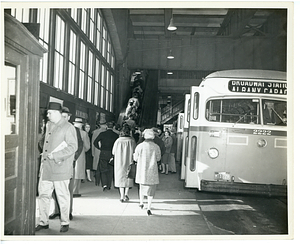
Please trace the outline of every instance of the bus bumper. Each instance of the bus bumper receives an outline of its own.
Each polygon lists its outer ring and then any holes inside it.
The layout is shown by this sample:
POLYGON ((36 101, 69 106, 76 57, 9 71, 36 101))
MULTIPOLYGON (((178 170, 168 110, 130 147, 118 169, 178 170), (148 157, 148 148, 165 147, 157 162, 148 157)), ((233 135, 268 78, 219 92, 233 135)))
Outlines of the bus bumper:
POLYGON ((287 185, 283 185, 263 184, 243 183, 233 182, 219 181, 215 181, 201 180, 200 187, 201 191, 213 192, 228 193, 249 194, 259 195, 270 196, 277 196, 286 197, 287 195, 287 185))

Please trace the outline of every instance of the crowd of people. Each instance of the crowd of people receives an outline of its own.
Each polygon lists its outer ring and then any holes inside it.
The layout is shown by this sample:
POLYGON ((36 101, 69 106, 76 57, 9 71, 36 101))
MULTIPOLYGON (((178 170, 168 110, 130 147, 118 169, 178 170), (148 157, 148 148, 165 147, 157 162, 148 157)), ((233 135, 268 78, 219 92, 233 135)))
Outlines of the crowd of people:
POLYGON ((135 183, 139 185, 140 208, 144 209, 144 197, 146 196, 148 201, 147 208, 147 216, 152 215, 151 208, 152 200, 155 195, 156 187, 159 183, 159 171, 164 174, 176 173, 175 155, 176 143, 176 135, 167 129, 164 133, 158 128, 146 128, 135 127, 125 121, 121 126, 111 121, 98 123, 95 130, 91 132, 91 125, 80 118, 75 118, 73 125, 69 122, 71 115, 70 110, 58 103, 50 102, 47 109, 48 122, 39 143, 39 148, 41 152, 38 188, 38 199, 40 215, 39 223, 36 227, 36 231, 49 228, 49 219, 61 218, 61 232, 68 232, 69 224, 72 219, 73 198, 81 196, 80 187, 83 182, 94 182, 96 186, 102 186, 103 191, 109 191, 112 186, 119 189, 121 203, 129 201, 129 192, 135 183), (136 175, 132 178, 127 177, 130 164, 136 164, 136 175), (49 216, 50 202, 53 197, 55 204, 54 211, 49 216))

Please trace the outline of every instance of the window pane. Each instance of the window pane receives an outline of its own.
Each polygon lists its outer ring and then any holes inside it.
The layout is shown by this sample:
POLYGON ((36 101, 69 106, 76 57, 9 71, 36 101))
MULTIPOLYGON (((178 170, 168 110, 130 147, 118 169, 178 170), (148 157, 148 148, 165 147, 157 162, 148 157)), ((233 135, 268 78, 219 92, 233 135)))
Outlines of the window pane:
POLYGON ((89 52, 89 56, 88 71, 88 79, 87 96, 87 100, 88 102, 92 102, 92 94, 93 78, 93 54, 90 50, 89 52))
POLYGON ((18 79, 17 74, 18 74, 17 69, 17 67, 10 65, 5 65, 3 75, 4 73, 4 79, 2 82, 1 86, 2 90, 7 91, 3 93, 2 93, 5 103, 5 113, 2 114, 6 116, 1 117, 1 128, 4 135, 17 134, 18 134, 19 121, 18 117, 19 111, 18 107, 19 102, 21 102, 18 95, 20 91, 18 91, 18 87, 17 83, 18 79))
POLYGON ((75 77, 75 65, 71 63, 69 65, 69 78, 68 89, 68 93, 72 94, 73 95, 74 95, 74 91, 75 77))
POLYGON ((99 87, 98 83, 95 83, 94 96, 94 105, 98 106, 99 102, 98 104, 99 95, 98 97, 99 92, 99 90, 98 92, 99 87))
POLYGON ((210 100, 206 105, 206 119, 213 122, 237 123, 256 124, 260 124, 259 107, 259 99, 218 99, 214 100, 210 100))
POLYGON ((197 137, 195 136, 194 135, 191 139, 191 148, 190 163, 190 171, 195 171, 196 167, 196 161, 197 145, 197 137))
POLYGON ((77 11, 78 13, 77 8, 72 8, 71 11, 71 16, 75 21, 76 23, 77 21, 77 11))
POLYGON ((199 94, 197 91, 194 95, 194 99, 193 110, 193 119, 197 120, 199 115, 199 94))
POLYGON ((102 54, 105 59, 106 57, 106 42, 107 32, 105 26, 103 26, 103 29, 102 36, 103 34, 102 39, 102 54))
POLYGON ((92 97, 91 99, 92 91, 92 78, 90 77, 88 77, 88 81, 87 94, 87 100, 88 102, 92 102, 92 97))
POLYGON ((79 98, 84 99, 84 72, 82 71, 80 71, 79 87, 79 98))
POLYGON ((87 9, 82 9, 82 13, 81 24, 81 29, 82 29, 85 34, 86 32, 86 23, 87 19, 86 21, 87 15, 87 9))
POLYGON ((287 124, 287 105, 286 101, 270 100, 269 98, 268 100, 264 100, 262 101, 263 107, 263 123, 269 125, 273 125, 286 126, 287 124))
POLYGON ((105 99, 104 101, 105 97, 105 92, 103 87, 101 87, 101 99, 100 97, 101 101, 100 105, 103 109, 104 107, 104 103, 105 99))
POLYGON ((25 23, 29 23, 29 13, 30 9, 28 8, 14 8, 12 9, 11 10, 11 15, 21 22, 25 23))
POLYGON ((61 16, 56 15, 56 19, 55 38, 55 46, 54 61, 55 59, 54 68, 54 86, 61 89, 63 88, 63 79, 64 61, 63 63, 64 57, 64 40, 65 22, 59 17, 61 16))
POLYGON ((95 12, 94 9, 90 9, 90 28, 89 26, 90 30, 89 37, 92 43, 93 41, 94 43, 94 27, 95 29, 94 16, 95 12))
POLYGON ((98 98, 99 100, 99 92, 98 88, 99 89, 100 74, 99 70, 100 72, 100 62, 98 58, 96 58, 95 69, 95 80, 94 97, 94 103, 95 105, 99 105, 98 98))
POLYGON ((85 81, 85 66, 86 54, 85 56, 86 51, 86 47, 84 43, 82 42, 81 41, 80 60, 80 70, 79 87, 79 98, 84 99, 84 95, 85 81))
MULTIPOLYGON (((49 23, 50 19, 49 18, 50 10, 48 9, 38 9, 37 12, 37 23, 41 24, 40 25, 39 41, 42 46, 49 50, 49 23)), ((47 52, 43 54, 43 58, 40 61, 40 81, 47 83, 47 79, 48 61, 48 52, 47 52)))
POLYGON ((101 34, 101 25, 102 19, 100 14, 99 13, 98 11, 97 14, 97 28, 96 47, 99 50, 100 54, 102 50, 101 49, 101 42, 102 40, 101 37, 102 39, 101 34))
POLYGON ((68 89, 68 93, 72 94, 73 96, 75 93, 74 89, 75 87, 75 81, 76 63, 75 65, 76 59, 76 47, 77 39, 76 35, 73 30, 70 30, 70 40, 69 65, 69 74, 68 89))

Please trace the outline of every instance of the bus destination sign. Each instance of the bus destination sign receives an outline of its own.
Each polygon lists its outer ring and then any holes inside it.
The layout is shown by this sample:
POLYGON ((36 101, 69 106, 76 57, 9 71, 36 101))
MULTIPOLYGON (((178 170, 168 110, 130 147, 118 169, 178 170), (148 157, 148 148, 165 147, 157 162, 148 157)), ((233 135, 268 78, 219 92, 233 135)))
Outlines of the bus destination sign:
POLYGON ((270 94, 283 95, 287 95, 287 83, 279 82, 274 82, 254 81, 233 80, 229 80, 228 87, 229 91, 235 92, 250 93, 257 93, 270 94))

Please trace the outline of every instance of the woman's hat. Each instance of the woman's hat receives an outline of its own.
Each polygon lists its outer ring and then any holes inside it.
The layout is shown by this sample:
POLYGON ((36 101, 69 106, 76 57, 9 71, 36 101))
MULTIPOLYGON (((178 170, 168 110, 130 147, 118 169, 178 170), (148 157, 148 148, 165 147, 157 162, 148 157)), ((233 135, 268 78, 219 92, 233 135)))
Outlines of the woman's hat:
POLYGON ((78 118, 78 117, 74 119, 76 120, 72 123, 81 123, 82 125, 83 122, 82 118, 78 118))
POLYGON ((152 129, 145 129, 143 133, 144 140, 145 139, 154 139, 155 137, 155 135, 152 129))
POLYGON ((47 109, 48 110, 55 110, 62 111, 62 105, 60 103, 54 102, 49 102, 47 109))

